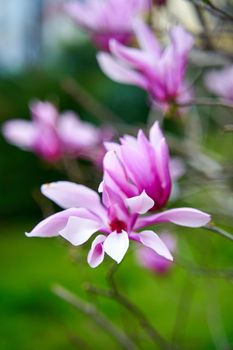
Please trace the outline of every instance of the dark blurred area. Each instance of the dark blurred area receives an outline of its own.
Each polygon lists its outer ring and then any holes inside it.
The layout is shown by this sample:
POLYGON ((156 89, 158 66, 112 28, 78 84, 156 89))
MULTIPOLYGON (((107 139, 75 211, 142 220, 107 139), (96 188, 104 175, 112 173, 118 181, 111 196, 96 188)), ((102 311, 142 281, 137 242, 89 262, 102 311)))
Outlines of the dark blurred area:
MULTIPOLYGON (((0 55, 0 118, 1 122, 14 118, 30 119, 30 112, 28 106, 33 99, 48 100, 56 104, 60 111, 73 110, 83 119, 100 125, 100 121, 94 116, 87 112, 84 107, 65 91, 63 82, 71 77, 91 95, 102 103, 107 105, 127 123, 145 123, 149 107, 145 93, 136 88, 124 86, 120 87, 122 94, 119 94, 119 88, 118 84, 113 83, 103 75, 98 66, 95 58, 96 52, 95 48, 87 41, 79 38, 75 40, 63 40, 56 31, 62 24, 74 37, 77 29, 72 26, 68 19, 59 12, 58 1, 39 1, 31 2, 24 1, 26 11, 18 12, 17 8, 21 9, 21 2, 11 1, 4 9, 0 23, 0 28, 4 28, 7 22, 9 28, 1 31, 2 35, 2 47, 6 47, 0 55), (16 16, 18 28, 10 26, 16 16), (54 29, 49 27, 50 21, 57 23, 54 29), (14 46, 17 41, 17 50, 14 46), (53 29, 54 38, 51 33, 53 29)), ((2 170, 0 176, 0 190, 1 194, 0 205, 2 219, 8 219, 12 216, 19 217, 34 215, 39 213, 38 205, 32 196, 43 183, 65 178, 65 174, 42 162, 29 152, 24 152, 16 147, 8 144, 1 135, 0 142, 2 170)))

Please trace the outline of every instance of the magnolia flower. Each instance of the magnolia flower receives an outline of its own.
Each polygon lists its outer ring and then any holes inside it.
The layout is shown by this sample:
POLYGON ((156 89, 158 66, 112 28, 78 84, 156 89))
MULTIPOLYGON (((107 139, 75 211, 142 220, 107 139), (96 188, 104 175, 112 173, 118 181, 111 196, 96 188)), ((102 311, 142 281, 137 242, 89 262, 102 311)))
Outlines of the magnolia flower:
POLYGON ((184 81, 188 58, 188 55, 193 45, 193 37, 180 26, 173 27, 170 33, 171 43, 164 49, 162 49, 157 39, 148 26, 138 19, 134 23, 134 28, 140 49, 126 47, 115 40, 110 40, 110 48, 111 54, 101 52, 96 56, 100 66, 104 73, 114 80, 121 83, 136 85, 146 90, 151 96, 155 104, 159 106, 163 110, 167 111, 171 105, 186 103, 190 100, 192 93, 186 82, 184 81))
MULTIPOLYGON (((137 260, 139 264, 157 274, 161 275, 165 273, 170 269, 172 265, 172 261, 169 260, 156 253, 156 252, 149 248, 144 246, 141 246, 137 249, 136 254, 137 260)), ((176 249, 176 240, 173 235, 172 235, 168 233, 160 233, 160 238, 164 243, 167 247, 171 253, 174 253, 176 249)))
POLYGON ((89 32, 92 39, 96 44, 100 48, 108 51, 109 47, 109 39, 115 39, 120 42, 127 43, 131 40, 133 35, 132 24, 133 19, 140 13, 148 10, 150 6, 150 0, 88 0, 84 1, 72 0, 65 3, 64 8, 66 13, 79 25, 89 32))
POLYGON ((233 65, 226 67, 221 70, 215 70, 210 72, 206 74, 205 79, 205 83, 209 90, 222 97, 228 100, 233 101, 233 65))
POLYGON ((154 210, 163 207, 168 201, 171 191, 170 163, 168 146, 159 126, 159 122, 155 122, 151 128, 149 134, 149 140, 145 135, 141 129, 138 133, 137 138, 127 135, 120 139, 121 144, 117 144, 112 142, 105 143, 105 146, 109 152, 106 155, 103 162, 104 168, 104 172, 103 183, 112 188, 115 192, 120 194, 122 198, 128 198, 138 196, 144 191, 153 200, 154 204, 152 208, 154 210))
POLYGON ((95 155, 98 148, 102 141, 102 135, 100 130, 92 125, 82 121, 72 112, 66 112, 59 116, 58 112, 54 105, 48 102, 42 102, 38 101, 31 104, 32 121, 29 121, 17 119, 8 121, 3 125, 3 133, 6 139, 11 143, 25 150, 29 150, 34 152, 39 156, 49 162, 53 162, 57 161, 65 154, 74 156, 85 157, 89 159, 93 157, 93 151, 95 155))
POLYGON ((128 249, 130 240, 136 241, 151 249, 163 257, 169 260, 173 259, 171 254, 166 246, 156 233, 150 230, 140 231, 148 226, 163 223, 170 222, 178 225, 190 227, 199 227, 209 223, 210 217, 208 214, 192 208, 185 208, 173 209, 151 215, 143 216, 150 208, 154 206, 154 201, 143 191, 140 195, 124 200, 112 189, 104 184, 103 201, 101 202, 99 195, 94 191, 82 185, 64 181, 42 185, 42 193, 57 204, 66 209, 47 218, 37 225, 31 232, 26 234, 29 237, 46 237, 61 236, 75 246, 83 245, 92 236, 96 233, 100 232, 93 241, 88 256, 88 262, 91 267, 96 267, 103 261, 105 253, 118 263, 120 263, 128 249))

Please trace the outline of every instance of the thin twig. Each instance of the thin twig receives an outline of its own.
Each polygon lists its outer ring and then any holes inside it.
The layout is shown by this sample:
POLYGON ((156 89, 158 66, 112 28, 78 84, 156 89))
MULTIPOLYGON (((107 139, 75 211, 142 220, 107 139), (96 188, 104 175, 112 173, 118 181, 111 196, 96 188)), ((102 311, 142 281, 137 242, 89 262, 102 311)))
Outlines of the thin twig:
POLYGON ((94 286, 88 286, 87 290, 92 293, 97 295, 101 295, 105 297, 114 299, 115 300, 123 306, 138 319, 139 322, 142 327, 147 333, 148 335, 153 341, 155 343, 162 349, 167 350, 171 350, 171 346, 158 332, 153 326, 142 311, 134 304, 123 295, 117 291, 98 288, 94 286))
POLYGON ((230 102, 226 100, 219 100, 204 98, 197 98, 192 100, 185 103, 180 104, 176 105, 179 107, 184 107, 193 105, 206 106, 217 106, 227 108, 232 108, 233 110, 233 103, 230 102))
POLYGON ((232 21, 233 21, 233 15, 232 15, 217 7, 208 0, 208 2, 206 2, 198 0, 186 0, 189 2, 198 6, 221 18, 225 20, 232 21))
POLYGON ((63 287, 59 285, 55 285, 52 289, 53 293, 63 300, 72 305, 77 309, 83 313, 88 316, 97 324, 108 333, 120 344, 123 349, 130 350, 137 350, 137 347, 128 336, 124 333, 105 316, 92 304, 84 301, 63 287))
POLYGON ((61 86, 65 92, 72 96, 74 100, 80 104, 83 108, 98 119, 101 123, 112 122, 116 123, 120 123, 121 119, 113 112, 107 107, 103 105, 92 96, 90 95, 88 91, 86 91, 84 87, 79 84, 78 82, 71 78, 66 78, 61 82, 61 86))
POLYGON ((196 266, 191 263, 190 262, 185 260, 184 258, 176 257, 176 264, 182 268, 195 275, 200 276, 214 278, 221 278, 233 280, 233 269, 219 269, 204 267, 200 266, 196 266))
POLYGON ((203 29, 203 34, 200 36, 203 38, 205 45, 205 49, 213 49, 213 47, 209 33, 208 24, 207 24, 205 16, 203 14, 202 10, 197 4, 193 4, 197 15, 200 23, 202 25, 203 29))
POLYGON ((233 235, 230 233, 212 224, 210 224, 203 227, 204 228, 215 233, 217 233, 217 234, 222 236, 232 241, 233 241, 233 235))

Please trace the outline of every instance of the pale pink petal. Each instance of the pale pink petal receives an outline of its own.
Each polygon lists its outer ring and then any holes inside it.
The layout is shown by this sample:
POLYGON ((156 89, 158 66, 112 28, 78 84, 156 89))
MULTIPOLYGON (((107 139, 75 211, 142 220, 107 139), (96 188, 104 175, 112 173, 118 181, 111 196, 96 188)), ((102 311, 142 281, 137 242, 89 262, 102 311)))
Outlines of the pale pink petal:
POLYGON ((128 181, 127 176, 125 169, 120 160, 116 151, 108 151, 105 155, 103 162, 104 168, 104 184, 111 188, 115 193, 119 194, 122 198, 126 196, 129 197, 133 197, 136 193, 137 195, 137 191, 134 185, 128 181))
POLYGON ((68 220, 67 224, 63 229, 59 231, 59 233, 62 237, 66 239, 72 244, 76 246, 84 243, 96 232, 102 227, 101 223, 97 221, 85 218, 73 216, 70 216, 68 220))
POLYGON ((187 55, 191 49, 194 43, 194 41, 193 36, 189 33, 181 26, 176 26, 172 28, 170 35, 172 40, 172 45, 173 43, 176 54, 180 57, 183 57, 187 55))
POLYGON ((58 132, 60 137, 67 149, 67 151, 81 151, 86 148, 95 147, 99 143, 101 139, 101 135, 100 130, 93 125, 89 123, 80 120, 76 114, 72 112, 64 112, 60 117, 58 125, 58 132))
POLYGON ((32 122, 22 120, 18 119, 14 119, 16 120, 11 120, 4 123, 3 126, 2 131, 4 136, 7 140, 10 143, 20 147, 27 150, 31 150, 34 146, 36 140, 37 134, 36 128, 33 124, 32 122))
POLYGON ((104 142, 104 146, 107 151, 117 151, 120 147, 120 145, 114 142, 104 142))
POLYGON ((110 47, 111 53, 124 62, 128 65, 139 69, 146 69, 150 67, 151 61, 151 57, 144 52, 138 49, 134 48, 127 47, 121 44, 117 41, 115 40, 111 40, 110 43, 110 47))
POLYGON ((102 212, 103 209, 101 204, 99 195, 94 191, 86 186, 66 181, 59 181, 57 182, 53 182, 49 184, 44 184, 41 188, 41 192, 47 197, 63 208, 80 207, 95 211, 98 215, 100 210, 102 212))
POLYGON ((168 146, 160 128, 159 123, 160 122, 155 122, 153 126, 151 127, 150 132, 149 138, 152 145, 153 145, 155 153, 156 162, 156 166, 160 179, 162 188, 165 190, 164 197, 168 197, 170 193, 171 187, 171 182, 169 164, 169 153, 168 146))
POLYGON ((130 68, 124 66, 116 60, 110 55, 102 52, 97 54, 97 59, 100 66, 102 70, 108 77, 117 82, 129 84, 136 85, 144 89, 148 88, 147 87, 147 82, 145 78, 141 74, 134 71, 130 68))
POLYGON ((149 136, 150 143, 152 144, 155 149, 156 149, 158 145, 162 140, 164 137, 159 125, 159 123, 157 120, 152 126, 150 129, 149 136))
POLYGON ((220 70, 213 70, 206 74, 205 79, 205 83, 208 88, 213 92, 218 95, 230 100, 233 101, 233 65, 229 65, 231 66, 227 66, 220 70))
POLYGON ((154 34, 145 23, 141 19, 137 18, 134 22, 134 31, 136 35, 137 39, 138 42, 141 48, 146 52, 150 54, 155 58, 159 56, 161 52, 160 44, 159 43, 156 38, 154 34))
POLYGON ((110 257, 118 263, 120 263, 128 249, 129 245, 129 241, 128 234, 124 231, 120 232, 122 233, 113 232, 106 238, 103 244, 104 250, 110 257))
POLYGON ((160 223, 169 222, 173 223, 177 225, 189 227, 200 227, 205 225, 211 220, 211 216, 208 214, 199 210, 191 208, 180 208, 168 210, 158 214, 150 215, 146 217, 138 219, 136 227, 137 229, 145 227, 149 225, 160 223))
POLYGON ((141 243, 147 247, 151 248, 153 250, 158 254, 169 260, 173 261, 173 258, 171 254, 168 249, 164 243, 159 237, 157 234, 152 231, 148 230, 147 230, 139 233, 139 235, 141 243))
POLYGON ((100 265, 104 259, 104 254, 103 243, 106 237, 107 236, 102 235, 98 235, 94 240, 91 247, 90 251, 89 251, 87 260, 89 265, 93 268, 94 268, 100 265))
POLYGON ((55 127, 58 116, 58 112, 56 108, 52 103, 45 101, 46 102, 40 101, 33 101, 35 102, 31 102, 29 106, 34 120, 39 123, 45 125, 49 127, 55 127))
POLYGON ((69 1, 63 5, 64 7, 65 12, 77 23, 85 28, 91 29, 95 29, 95 28, 97 24, 97 20, 95 12, 94 12, 89 4, 82 3, 81 1, 69 1))
POLYGON ((169 166, 171 177, 173 181, 176 181, 185 174, 186 170, 185 164, 183 160, 181 158, 177 157, 174 157, 170 158, 169 166))
POLYGON ((137 196, 125 199, 125 203, 129 208, 131 213, 145 214, 147 211, 153 207, 155 203, 154 202, 147 194, 144 189, 144 191, 138 196, 137 196))
POLYGON ((93 218, 93 214, 89 213, 87 210, 81 209, 72 208, 68 209, 50 216, 39 223, 31 232, 25 234, 29 237, 50 237, 57 236, 59 235, 59 231, 63 229, 66 225, 70 216, 79 216, 90 219, 93 218))

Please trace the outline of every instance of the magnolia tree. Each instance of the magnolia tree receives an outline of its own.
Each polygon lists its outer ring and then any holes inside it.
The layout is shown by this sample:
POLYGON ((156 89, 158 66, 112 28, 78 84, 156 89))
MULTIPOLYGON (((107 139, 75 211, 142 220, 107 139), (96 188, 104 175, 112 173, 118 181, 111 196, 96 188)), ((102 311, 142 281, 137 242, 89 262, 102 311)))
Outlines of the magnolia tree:
MULTIPOLYGON (((143 305, 137 306, 123 293, 114 276, 117 266, 127 264, 125 257, 129 250, 135 250, 135 261, 134 274, 140 265, 152 272, 151 279, 157 275, 170 277, 170 269, 179 262, 179 246, 171 224, 198 229, 202 228, 221 235, 223 239, 233 240, 233 236, 218 226, 214 211, 210 212, 204 207, 180 206, 188 192, 190 204, 192 200, 192 185, 199 175, 198 185, 201 192, 205 179, 210 180, 223 175, 221 167, 217 162, 202 152, 197 142, 191 139, 192 131, 178 134, 172 130, 166 132, 166 121, 174 122, 183 131, 191 128, 189 120, 195 116, 195 107, 199 105, 216 106, 228 109, 229 117, 233 106, 233 68, 228 57, 221 56, 224 67, 212 68, 203 77, 204 84, 216 97, 208 98, 198 95, 197 82, 201 77, 187 80, 187 71, 190 61, 198 72, 203 60, 205 66, 205 47, 211 39, 206 18, 216 27, 225 20, 232 25, 232 15, 209 2, 191 1, 205 33, 202 43, 190 30, 171 18, 165 27, 156 21, 168 5, 166 1, 130 0, 90 0, 84 1, 72 0, 64 3, 61 10, 73 20, 79 30, 83 29, 97 47, 97 60, 101 71, 109 78, 120 84, 134 85, 146 91, 151 110, 147 124, 135 132, 137 126, 129 126, 120 119, 110 127, 108 121, 99 128, 83 120, 74 111, 67 111, 60 114, 56 106, 49 102, 35 101, 30 104, 32 121, 16 119, 7 121, 2 130, 6 140, 24 150, 33 152, 45 161, 55 165, 65 159, 77 160, 77 172, 79 159, 85 159, 93 164, 93 179, 99 172, 102 179, 95 189, 85 186, 85 172, 80 178, 80 183, 75 183, 69 171, 70 162, 64 169, 69 181, 59 181, 42 185, 41 193, 63 209, 47 217, 26 233, 27 237, 55 237, 60 236, 74 246, 88 245, 87 264, 96 269, 101 263, 109 265, 108 290, 91 285, 87 287, 90 293, 110 298, 130 311, 155 345, 163 349, 179 349, 179 344, 172 344, 160 334, 159 327, 150 322, 143 310, 143 305), (188 178, 184 190, 178 180, 183 177, 188 178)), ((111 321, 94 305, 83 300, 62 287, 57 285, 54 292, 83 312, 93 317, 93 321, 109 332, 123 349, 139 349, 136 338, 130 337, 125 330, 111 321)), ((232 132, 232 125, 227 121, 223 127, 232 132)), ((100 105, 96 100, 92 107, 94 114, 100 105)), ((217 50, 212 42, 210 49, 218 58, 217 50)), ((91 108, 87 100, 82 107, 91 108)), ((101 106, 100 110, 106 112, 105 106, 101 106)), ((93 270, 92 274, 98 274, 98 269, 93 270)))

